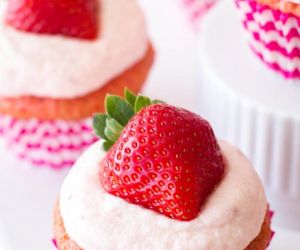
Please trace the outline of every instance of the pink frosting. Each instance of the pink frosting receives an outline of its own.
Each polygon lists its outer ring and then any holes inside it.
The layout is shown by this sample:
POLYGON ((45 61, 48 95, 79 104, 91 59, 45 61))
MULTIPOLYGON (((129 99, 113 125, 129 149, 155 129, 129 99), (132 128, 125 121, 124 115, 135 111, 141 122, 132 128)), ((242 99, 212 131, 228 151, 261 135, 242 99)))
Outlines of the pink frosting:
POLYGON ((15 97, 27 95, 31 95, 40 97, 63 98, 72 98, 85 95, 102 87, 109 81, 122 73, 144 57, 148 47, 148 40, 146 26, 143 14, 135 0, 98 0, 101 5, 101 13, 99 16, 99 26, 101 35, 98 39, 89 41, 81 39, 67 38, 62 36, 44 35, 18 31, 12 28, 3 21, 7 4, 7 1, 0 1, 0 96, 15 97))
POLYGON ((224 142, 220 142, 226 165, 226 175, 220 184, 210 197, 197 218, 189 222, 183 222, 171 219, 147 209, 131 204, 104 191, 99 181, 99 163, 105 154, 101 149, 101 142, 97 142, 87 150, 74 166, 63 184, 60 199, 60 210, 67 233, 79 246, 86 250, 115 249, 122 249, 126 246, 131 249, 207 249, 238 250, 243 249, 259 234, 267 208, 267 204, 262 184, 250 163, 237 149, 224 142))

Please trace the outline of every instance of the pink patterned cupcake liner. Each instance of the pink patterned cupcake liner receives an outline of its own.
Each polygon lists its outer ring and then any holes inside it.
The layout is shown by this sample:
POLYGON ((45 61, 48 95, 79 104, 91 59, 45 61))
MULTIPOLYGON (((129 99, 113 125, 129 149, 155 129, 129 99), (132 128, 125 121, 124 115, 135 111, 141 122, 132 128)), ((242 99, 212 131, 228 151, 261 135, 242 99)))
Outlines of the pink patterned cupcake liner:
MULTIPOLYGON (((269 209, 268 211, 268 215, 270 218, 270 227, 272 224, 272 220, 274 215, 274 211, 269 209)), ((271 229, 271 233, 270 238, 268 243, 268 247, 269 246, 275 234, 275 231, 271 229)))
POLYGON ((78 121, 65 121, 61 120, 49 121, 43 121, 35 119, 16 119, 9 116, 0 116, 0 131, 9 149, 13 152, 21 159, 31 163, 32 165, 39 166, 47 166, 56 169, 73 166, 73 164, 84 150, 90 145, 97 140, 92 131, 92 119, 85 119, 78 121))
POLYGON ((189 19, 193 27, 196 28, 199 22, 204 15, 215 3, 218 0, 181 0, 183 8, 187 13, 189 19))
POLYGON ((267 6, 259 4, 254 0, 236 0, 236 4, 239 9, 242 16, 242 21, 246 30, 247 30, 250 38, 249 42, 252 49, 257 56, 267 65, 272 69, 278 72, 285 77, 292 79, 300 78, 300 18, 292 14, 288 14, 284 13, 279 10, 275 10, 267 6))

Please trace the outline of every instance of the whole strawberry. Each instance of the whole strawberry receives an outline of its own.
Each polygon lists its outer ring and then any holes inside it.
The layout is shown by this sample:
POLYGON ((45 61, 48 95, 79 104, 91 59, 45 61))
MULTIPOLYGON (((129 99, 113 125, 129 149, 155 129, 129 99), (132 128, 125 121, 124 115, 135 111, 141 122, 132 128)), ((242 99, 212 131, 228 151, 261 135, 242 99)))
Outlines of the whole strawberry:
POLYGON ((142 96, 136 96, 126 89, 124 100, 116 96, 108 96, 106 100, 107 115, 96 115, 94 119, 94 126, 97 134, 105 140, 104 147, 108 151, 101 165, 100 178, 102 185, 106 191, 131 203, 139 205, 178 220, 191 220, 197 216, 205 200, 222 178, 224 170, 221 152, 209 123, 201 117, 186 110, 155 101, 153 103, 149 98, 142 96))
POLYGON ((8 0, 8 8, 6 14, 6 22, 11 26, 17 29, 24 31, 37 33, 56 34, 80 38, 89 39, 96 38, 98 31, 98 0, 23 0, 8 0))

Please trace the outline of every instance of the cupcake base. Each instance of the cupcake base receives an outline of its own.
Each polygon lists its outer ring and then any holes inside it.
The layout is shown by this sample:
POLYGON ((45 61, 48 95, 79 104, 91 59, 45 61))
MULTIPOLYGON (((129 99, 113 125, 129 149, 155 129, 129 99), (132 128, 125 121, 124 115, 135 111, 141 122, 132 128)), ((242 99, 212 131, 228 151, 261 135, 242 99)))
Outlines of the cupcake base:
MULTIPOLYGON (((64 227, 63 219, 62 218, 59 209, 59 203, 57 203, 55 208, 54 211, 54 241, 57 246, 58 250, 84 250, 77 245, 76 242, 71 239, 67 233, 64 227)), ((264 221, 262 225, 261 230, 258 236, 249 244, 245 250, 262 250, 266 249, 273 235, 273 233, 270 226, 271 224, 272 212, 268 211, 267 210, 266 215, 264 221)))
POLYGON ((35 118, 41 120, 72 120, 72 121, 89 117, 96 112, 104 112, 104 99, 107 93, 112 93, 118 95, 123 95, 124 89, 126 86, 134 92, 139 92, 148 75, 154 59, 154 52, 150 43, 149 47, 144 57, 141 61, 134 65, 99 89, 87 95, 81 97, 70 99, 61 99, 41 98, 29 96, 17 98, 0 98, 0 114, 9 116, 20 119, 28 119, 35 118))
POLYGON ((5 140, 9 150, 16 154, 19 158, 36 166, 45 166, 57 169, 64 167, 71 167, 76 160, 84 150, 96 140, 96 136, 92 133, 92 121, 91 116, 95 113, 100 112, 104 112, 104 99, 107 93, 122 95, 126 86, 135 92, 139 92, 147 77, 154 59, 154 52, 152 46, 149 45, 148 51, 142 60, 95 92, 82 97, 71 99, 57 99, 30 97, 12 98, 0 98, 0 134, 5 140))

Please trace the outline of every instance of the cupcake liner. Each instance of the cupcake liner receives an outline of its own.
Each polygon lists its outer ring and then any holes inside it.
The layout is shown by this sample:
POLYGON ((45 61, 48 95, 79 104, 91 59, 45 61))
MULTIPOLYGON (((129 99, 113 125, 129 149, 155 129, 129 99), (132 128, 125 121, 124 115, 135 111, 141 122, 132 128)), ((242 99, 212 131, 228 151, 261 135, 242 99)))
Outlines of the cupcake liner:
POLYGON ((188 17, 191 24, 193 28, 197 29, 199 22, 202 18, 218 0, 181 0, 182 4, 182 6, 187 14, 188 17))
POLYGON ((272 224, 272 220, 274 215, 274 211, 269 208, 268 212, 269 220, 269 225, 271 229, 271 232, 270 237, 268 243, 267 247, 268 246, 269 246, 275 234, 275 232, 272 228, 271 226, 272 224))
POLYGON ((92 132, 91 119, 85 119, 77 121, 65 121, 61 120, 49 121, 44 121, 36 119, 16 119, 9 116, 0 116, 0 121, 2 134, 8 148, 21 159, 31 163, 33 166, 47 166, 56 169, 72 166, 82 152, 90 145, 97 140, 95 136, 92 132))
POLYGON ((58 249, 57 242, 54 238, 51 240, 53 245, 55 248, 56 249, 58 249))
POLYGON ((236 0, 236 4, 241 14, 243 24, 249 35, 249 42, 250 46, 256 55, 270 68, 278 72, 286 78, 295 79, 300 78, 300 18, 292 14, 288 14, 284 13, 279 10, 275 10, 265 5, 262 5, 253 0, 236 0))

